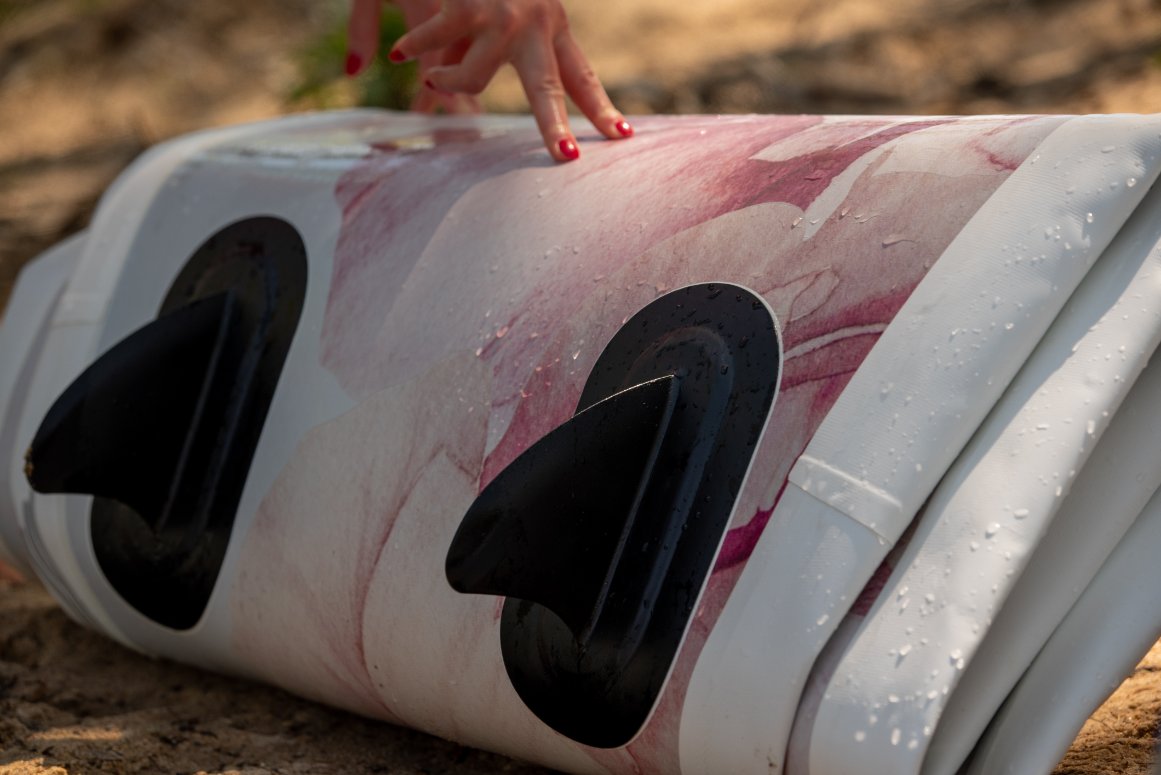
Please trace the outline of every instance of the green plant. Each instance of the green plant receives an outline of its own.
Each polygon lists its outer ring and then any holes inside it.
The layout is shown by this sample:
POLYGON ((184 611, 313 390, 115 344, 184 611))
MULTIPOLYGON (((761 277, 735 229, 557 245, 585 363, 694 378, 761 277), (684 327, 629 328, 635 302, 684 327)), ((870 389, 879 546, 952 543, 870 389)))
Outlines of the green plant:
MULTIPOLYGON (((347 52, 346 20, 340 20, 334 24, 318 39, 308 46, 301 56, 300 67, 300 80, 290 95, 293 100, 310 102, 322 107, 329 107, 342 100, 336 96, 346 78, 344 71, 347 52)), ((355 80, 355 105, 396 109, 407 109, 418 88, 418 69, 414 62, 399 65, 386 63, 383 56, 378 56, 355 80)), ((385 6, 380 21, 380 52, 387 52, 397 39, 405 33, 406 27, 401 12, 393 6, 385 6)))

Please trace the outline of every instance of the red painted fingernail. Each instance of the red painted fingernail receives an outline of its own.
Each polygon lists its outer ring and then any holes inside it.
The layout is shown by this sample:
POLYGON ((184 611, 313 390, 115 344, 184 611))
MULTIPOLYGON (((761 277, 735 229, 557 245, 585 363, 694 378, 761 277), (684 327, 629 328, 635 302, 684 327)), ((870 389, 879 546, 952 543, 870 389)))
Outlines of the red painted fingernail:
POLYGON ((397 64, 406 62, 408 58, 404 53, 397 49, 392 49, 388 55, 388 59, 392 62, 397 64))
POLYGON ((558 146, 562 155, 568 160, 575 160, 580 156, 579 150, 575 142, 570 139, 564 139, 559 142, 558 146))
POLYGON ((624 137, 631 137, 635 133, 633 128, 626 120, 622 119, 614 125, 616 130, 624 137))
POLYGON ((452 93, 438 87, 431 79, 424 79, 424 84, 426 88, 443 96, 449 97, 454 95, 452 93))
POLYGON ((345 72, 347 76, 355 76, 362 68, 362 58, 357 54, 352 52, 347 54, 345 65, 345 72))

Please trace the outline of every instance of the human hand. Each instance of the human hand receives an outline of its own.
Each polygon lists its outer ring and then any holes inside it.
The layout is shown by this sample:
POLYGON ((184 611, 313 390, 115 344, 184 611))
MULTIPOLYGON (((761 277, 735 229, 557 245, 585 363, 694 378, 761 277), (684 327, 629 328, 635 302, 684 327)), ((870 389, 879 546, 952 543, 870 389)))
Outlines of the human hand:
MULTIPOLYGON (((421 85, 411 104, 411 110, 428 113, 440 108, 449 113, 478 113, 482 110, 476 95, 439 93, 425 84, 427 71, 434 67, 456 64, 462 59, 463 51, 453 48, 429 51, 418 57, 421 85)), ((380 15, 383 0, 354 0, 348 26, 348 51, 346 63, 346 74, 353 77, 363 71, 376 55, 379 44, 380 15)), ((439 0, 396 0, 409 30, 431 19, 439 10, 439 0)))
MULTIPOLYGON (((401 3, 410 31, 398 40, 387 57, 395 64, 435 55, 441 63, 424 71, 424 86, 444 98, 479 95, 502 65, 510 62, 517 70, 549 153, 559 162, 579 158, 579 149, 568 122, 564 95, 570 95, 579 108, 607 138, 620 139, 632 136, 634 130, 612 104, 593 69, 569 30, 567 18, 560 0, 442 0, 405 0, 401 3)), ((352 32, 356 26, 356 15, 377 21, 379 0, 353 0, 352 32)))

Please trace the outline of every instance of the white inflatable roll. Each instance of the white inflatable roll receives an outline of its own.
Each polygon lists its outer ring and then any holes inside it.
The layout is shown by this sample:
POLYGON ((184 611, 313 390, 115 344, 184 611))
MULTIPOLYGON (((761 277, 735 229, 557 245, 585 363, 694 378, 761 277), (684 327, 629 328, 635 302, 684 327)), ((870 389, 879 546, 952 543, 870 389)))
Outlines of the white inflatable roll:
MULTIPOLYGON (((877 771, 917 771, 936 727, 946 739, 974 740, 983 728, 941 727, 941 710, 948 701, 986 718, 988 703, 998 703, 1011 687, 1010 677, 1038 651, 1048 633, 1024 623, 1025 609, 1008 607, 1006 598, 1025 583, 1040 584, 1040 594, 1025 603, 1041 617, 1061 616, 1090 578, 1156 486, 1157 472, 1115 494, 1112 481, 1098 476, 1090 486, 1107 498, 1108 511, 1082 502, 1084 535, 1066 534, 1054 545, 1056 573, 1050 590, 1038 576, 1027 577, 1023 571, 1044 535, 1054 536, 1061 508, 1075 497, 1074 480, 1085 467, 1110 416, 1116 412, 1161 339, 1161 233, 1147 206, 1128 222, 1074 294, 928 502, 921 521, 884 592, 835 669, 814 724, 811 771, 838 772, 870 757, 877 771), (966 691, 985 695, 960 699, 952 693, 986 637, 993 638, 1008 665, 993 673, 974 671, 966 691), (991 624, 1002 609, 1021 625, 993 629, 991 624), (838 729, 854 729, 851 745, 841 744, 838 729), (1085 540, 1103 532, 1105 539, 1085 540)), ((1161 437, 1153 436, 1110 454, 1156 461, 1161 437)), ((923 771, 956 772, 966 743, 960 741, 950 762, 924 761, 923 771)), ((1064 525, 1076 531, 1077 516, 1064 525)))
POLYGON ((363 111, 300 117, 190 136, 151 150, 107 192, 90 228, 31 263, 21 274, 0 330, 0 558, 40 577, 73 618, 136 649, 259 680, 367 715, 576 773, 1047 773, 1091 711, 1161 632, 1150 559, 1161 541, 1161 415, 1153 410, 1161 379, 1161 195, 1161 120, 1155 117, 663 117, 642 119, 629 143, 584 139, 579 163, 550 165, 530 118, 436 118, 363 111))

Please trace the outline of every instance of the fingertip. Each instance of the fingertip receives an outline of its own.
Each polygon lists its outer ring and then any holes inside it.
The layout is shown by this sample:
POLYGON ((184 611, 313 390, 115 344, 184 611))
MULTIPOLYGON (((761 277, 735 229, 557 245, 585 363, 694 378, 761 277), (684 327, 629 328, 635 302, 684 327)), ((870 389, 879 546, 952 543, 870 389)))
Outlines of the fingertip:
POLYGON ((565 162, 578 160, 580 154, 579 147, 574 139, 569 136, 558 141, 556 148, 559 153, 557 160, 565 162))
POLYGON ((349 76, 354 76, 363 72, 371 61, 375 58, 379 43, 378 35, 381 6, 381 0, 353 0, 351 13, 348 22, 347 36, 348 46, 346 59, 344 63, 344 72, 349 76))
POLYGON ((352 77, 357 75, 363 70, 363 58, 357 53, 349 51, 346 57, 344 69, 347 76, 352 77))
POLYGON ((611 113, 597 119, 593 119, 593 124, 607 139, 614 140, 628 139, 634 136, 635 130, 631 124, 619 113, 611 113))
POLYGON ((454 93, 441 87, 429 76, 424 78, 423 83, 427 89, 443 97, 455 97, 454 93))

